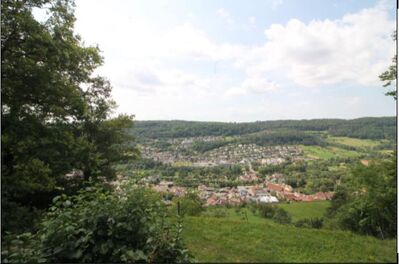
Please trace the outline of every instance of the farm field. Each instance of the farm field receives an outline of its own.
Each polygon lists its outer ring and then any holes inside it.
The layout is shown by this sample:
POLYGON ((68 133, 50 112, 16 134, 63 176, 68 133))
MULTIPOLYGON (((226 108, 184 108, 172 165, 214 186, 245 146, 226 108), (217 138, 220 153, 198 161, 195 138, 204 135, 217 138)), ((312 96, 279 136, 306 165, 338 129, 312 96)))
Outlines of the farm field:
POLYGON ((351 158, 358 157, 362 155, 362 153, 356 151, 343 149, 341 148, 335 147, 331 147, 309 146, 305 146, 301 145, 304 151, 305 155, 312 158, 323 159, 325 160, 337 157, 338 158, 351 158))
POLYGON ((338 143, 349 146, 353 147, 366 148, 371 148, 379 145, 381 142, 379 141, 367 139, 363 139, 344 137, 336 137, 330 136, 327 140, 333 143, 338 143))
POLYGON ((396 240, 381 240, 371 237, 355 235, 349 232, 309 229, 283 225, 278 224, 266 219, 262 222, 258 222, 209 217, 186 217, 184 221, 183 240, 197 261, 202 262, 372 262, 396 262, 396 240))

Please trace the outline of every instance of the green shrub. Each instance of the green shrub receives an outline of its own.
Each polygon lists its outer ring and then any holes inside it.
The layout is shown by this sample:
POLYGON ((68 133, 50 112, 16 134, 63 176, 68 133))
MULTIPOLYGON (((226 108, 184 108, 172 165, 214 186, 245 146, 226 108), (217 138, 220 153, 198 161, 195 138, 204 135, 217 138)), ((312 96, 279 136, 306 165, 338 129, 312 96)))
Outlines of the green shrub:
POLYGON ((287 224, 291 223, 291 217, 285 209, 272 205, 266 204, 259 204, 256 206, 261 217, 272 219, 276 222, 283 224, 287 224))
POLYGON ((241 212, 241 207, 238 206, 234 208, 234 210, 236 214, 240 214, 241 212))
POLYGON ((255 205, 251 205, 250 204, 249 209, 254 216, 257 212, 257 207, 255 205))
POLYGON ((220 209, 216 209, 213 213, 213 216, 218 218, 222 218, 227 216, 227 215, 226 211, 220 209))
POLYGON ((258 204, 257 207, 258 210, 260 215, 261 216, 265 218, 273 218, 274 215, 276 211, 276 207, 271 205, 265 204, 258 204))
POLYGON ((301 219, 295 222, 294 224, 296 227, 300 227, 311 228, 319 229, 323 227, 323 222, 324 222, 323 218, 304 218, 306 219, 301 219))
POLYGON ((107 192, 102 189, 90 187, 76 195, 71 197, 64 195, 56 197, 50 211, 41 222, 39 232, 32 237, 31 246, 36 253, 29 256, 28 251, 14 253, 8 252, 7 260, 11 262, 20 262, 21 258, 27 262, 37 262, 38 258, 43 261, 60 263, 69 262, 93 262, 97 263, 114 262, 184 262, 190 261, 190 257, 180 238, 181 225, 179 220, 175 227, 167 220, 165 207, 157 194, 145 189, 131 188, 118 197, 115 193, 107 192))
POLYGON ((291 217, 285 209, 277 207, 279 208, 276 208, 275 212, 273 216, 273 220, 281 224, 287 224, 291 223, 291 217))
POLYGON ((1 222, 2 236, 5 235, 5 232, 15 233, 30 232, 34 231, 36 225, 38 221, 43 210, 39 210, 34 207, 25 206, 13 201, 11 201, 5 197, 2 197, 1 203, 2 207, 1 222))
POLYGON ((184 196, 186 197, 176 198, 174 200, 174 205, 172 209, 172 210, 177 213, 177 205, 179 202, 179 211, 180 215, 184 216, 185 215, 193 216, 197 216, 201 214, 204 210, 203 203, 196 194, 192 193, 191 193, 184 196))

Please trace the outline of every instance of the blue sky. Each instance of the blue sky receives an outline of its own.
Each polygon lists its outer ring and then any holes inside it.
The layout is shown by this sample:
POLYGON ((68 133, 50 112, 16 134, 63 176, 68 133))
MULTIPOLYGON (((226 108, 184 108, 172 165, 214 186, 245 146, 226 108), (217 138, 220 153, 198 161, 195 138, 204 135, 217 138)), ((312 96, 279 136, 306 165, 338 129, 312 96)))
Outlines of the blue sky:
POLYGON ((154 0, 130 1, 76 0, 76 29, 87 45, 98 44, 106 62, 97 72, 109 78, 114 88, 113 95, 119 107, 117 112, 133 114, 140 120, 181 119, 185 120, 232 121, 238 122, 262 120, 328 118, 354 118, 366 116, 395 116, 395 101, 385 95, 378 75, 387 68, 395 51, 395 45, 391 38, 395 25, 395 1, 345 0, 322 1, 318 0, 230 0, 226 1, 206 0, 154 0))

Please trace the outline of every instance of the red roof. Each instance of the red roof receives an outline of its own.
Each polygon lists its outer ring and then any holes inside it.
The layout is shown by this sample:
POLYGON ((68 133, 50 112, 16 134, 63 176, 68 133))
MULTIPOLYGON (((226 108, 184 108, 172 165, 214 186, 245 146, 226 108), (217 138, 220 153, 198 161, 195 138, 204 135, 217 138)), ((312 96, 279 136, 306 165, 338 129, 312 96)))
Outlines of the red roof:
POLYGON ((284 189, 284 187, 277 184, 275 184, 269 183, 268 185, 267 183, 267 188, 274 191, 283 191, 284 189))
POLYGON ((215 205, 217 202, 217 198, 212 196, 213 197, 209 197, 207 200, 207 204, 211 205, 215 205))

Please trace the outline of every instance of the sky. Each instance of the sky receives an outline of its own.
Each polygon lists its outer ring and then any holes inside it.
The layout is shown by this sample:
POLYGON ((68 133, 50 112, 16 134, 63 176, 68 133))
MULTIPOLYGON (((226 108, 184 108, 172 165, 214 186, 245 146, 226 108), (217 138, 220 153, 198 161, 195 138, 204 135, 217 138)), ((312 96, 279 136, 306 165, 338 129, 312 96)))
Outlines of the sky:
POLYGON ((186 120, 242 122, 262 120, 332 118, 343 118, 348 119, 369 116, 395 116, 395 100, 383 94, 388 90, 383 88, 378 76, 387 69, 395 52, 395 44, 391 36, 395 28, 395 1, 349 0, 253 0, 249 1, 239 0, 134 0, 76 0, 76 31, 84 41, 85 45, 98 45, 104 58, 104 65, 95 72, 110 79, 113 89, 113 96, 118 105, 117 113, 133 114, 137 120, 186 120))

